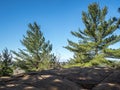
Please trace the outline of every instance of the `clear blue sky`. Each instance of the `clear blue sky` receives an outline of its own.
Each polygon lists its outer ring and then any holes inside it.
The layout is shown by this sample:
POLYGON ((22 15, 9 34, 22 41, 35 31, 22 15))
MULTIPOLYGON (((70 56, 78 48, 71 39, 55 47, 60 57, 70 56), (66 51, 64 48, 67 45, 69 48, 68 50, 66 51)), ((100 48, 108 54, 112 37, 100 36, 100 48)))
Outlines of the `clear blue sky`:
MULTIPOLYGON (((72 36, 70 33, 71 29, 73 31, 77 31, 78 29, 79 28, 84 29, 84 26, 81 19, 81 12, 83 11, 87 11, 87 8, 90 3, 95 2, 99 3, 101 7, 105 6, 105 4, 108 8, 108 14, 107 18, 114 16, 120 16, 120 15, 117 11, 118 7, 120 7, 120 0, 0 0, 0 51, 4 49, 6 47, 10 50, 18 50, 18 48, 21 48, 22 49, 23 47, 19 41, 23 39, 23 35, 25 35, 28 28, 28 24, 31 23, 33 23, 35 21, 41 26, 41 30, 43 33, 46 39, 46 40, 50 40, 50 41, 53 45, 53 52, 58 55, 61 59, 61 61, 65 60, 71 57, 72 57, 72 53, 62 47, 67 45, 67 39, 74 40, 72 41, 77 41, 78 39, 72 36)), ((118 47, 120 44, 120 43, 119 43, 111 47, 119 48, 118 47)), ((116 33, 119 33, 120 31, 119 32, 116 33)))

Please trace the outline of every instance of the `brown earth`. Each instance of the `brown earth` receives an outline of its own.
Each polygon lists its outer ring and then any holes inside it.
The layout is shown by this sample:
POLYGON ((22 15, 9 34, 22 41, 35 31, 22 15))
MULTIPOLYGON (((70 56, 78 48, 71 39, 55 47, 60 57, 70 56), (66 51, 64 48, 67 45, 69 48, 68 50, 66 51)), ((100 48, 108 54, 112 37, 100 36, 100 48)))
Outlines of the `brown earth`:
POLYGON ((1 77, 0 80, 0 90, 120 90, 120 70, 110 69, 112 68, 98 67, 85 67, 87 68, 73 67, 75 68, 64 69, 60 69, 46 70, 39 72, 31 72, 26 74, 22 74, 10 77, 1 77))

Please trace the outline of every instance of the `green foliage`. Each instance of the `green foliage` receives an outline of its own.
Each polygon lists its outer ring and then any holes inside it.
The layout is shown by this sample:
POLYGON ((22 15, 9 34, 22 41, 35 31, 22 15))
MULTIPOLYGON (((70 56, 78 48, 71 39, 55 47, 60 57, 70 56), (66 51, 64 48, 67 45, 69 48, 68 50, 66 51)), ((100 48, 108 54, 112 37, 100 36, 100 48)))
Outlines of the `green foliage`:
POLYGON ((107 49, 105 50, 106 56, 107 56, 111 58, 116 58, 120 59, 120 49, 107 49))
POLYGON ((77 67, 79 66, 80 67, 85 67, 98 66, 103 67, 111 65, 110 64, 110 62, 104 58, 104 55, 96 55, 93 59, 87 62, 82 63, 80 62, 76 63, 76 62, 69 64, 65 65, 64 68, 74 67, 78 66, 77 67))
POLYGON ((89 63, 92 65, 90 66, 103 66, 101 67, 105 66, 108 66, 109 65, 109 61, 104 58, 104 55, 99 55, 95 56, 89 63))
POLYGON ((115 58, 119 57, 120 54, 117 54, 118 51, 108 50, 110 45, 112 45, 120 41, 120 35, 115 35, 114 33, 119 27, 120 23, 120 19, 118 19, 115 17, 111 18, 107 20, 105 18, 107 14, 107 7, 105 7, 101 9, 99 5, 97 3, 93 3, 88 6, 88 12, 82 12, 82 19, 85 26, 85 28, 84 30, 80 30, 80 29, 76 32, 77 31, 72 31, 71 34, 79 39, 79 41, 77 42, 75 42, 68 40, 68 46, 64 47, 75 54, 72 60, 73 61, 76 63, 87 63, 88 61, 88 65, 97 65, 97 64, 102 62, 105 57, 107 57, 111 56, 111 52, 116 52, 114 53, 116 54, 112 53, 112 54, 115 58), (104 56, 103 59, 99 60, 95 57, 97 56, 101 55, 99 56, 103 55, 104 56), (94 59, 96 60, 93 60, 94 59))
POLYGON ((23 40, 21 40, 22 45, 26 48, 22 50, 23 49, 19 49, 19 52, 17 52, 13 51, 13 52, 16 56, 16 58, 15 58, 18 62, 19 65, 17 65, 23 69, 30 70, 41 70, 44 64, 44 67, 49 67, 48 63, 53 59, 53 57, 51 53, 52 49, 52 44, 50 44, 50 41, 48 41, 46 42, 42 32, 41 32, 40 28, 37 24, 37 23, 32 24, 34 25, 30 24, 27 26, 29 26, 29 30, 27 30, 26 35, 27 36, 23 36, 23 40))
POLYGON ((6 49, 5 48, 0 56, 0 75, 3 76, 7 76, 11 75, 13 71, 11 67, 12 63, 12 57, 11 52, 9 52, 7 48, 6 49))
POLYGON ((73 64, 66 64, 63 66, 61 67, 65 68, 78 67, 83 67, 83 64, 79 63, 75 63, 73 64))
POLYGON ((19 67, 22 69, 23 69, 27 72, 31 71, 29 67, 27 66, 29 66, 25 60, 18 60, 14 61, 14 62, 13 66, 14 64, 13 68, 15 69, 19 67))

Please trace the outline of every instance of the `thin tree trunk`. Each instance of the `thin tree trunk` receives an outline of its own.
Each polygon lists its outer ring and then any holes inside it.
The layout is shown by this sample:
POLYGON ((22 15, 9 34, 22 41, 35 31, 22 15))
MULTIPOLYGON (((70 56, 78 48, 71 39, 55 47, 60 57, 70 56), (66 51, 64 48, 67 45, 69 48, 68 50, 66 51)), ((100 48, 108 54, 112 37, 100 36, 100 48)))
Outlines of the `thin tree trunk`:
POLYGON ((96 47, 95 50, 95 55, 98 55, 98 47, 96 47))

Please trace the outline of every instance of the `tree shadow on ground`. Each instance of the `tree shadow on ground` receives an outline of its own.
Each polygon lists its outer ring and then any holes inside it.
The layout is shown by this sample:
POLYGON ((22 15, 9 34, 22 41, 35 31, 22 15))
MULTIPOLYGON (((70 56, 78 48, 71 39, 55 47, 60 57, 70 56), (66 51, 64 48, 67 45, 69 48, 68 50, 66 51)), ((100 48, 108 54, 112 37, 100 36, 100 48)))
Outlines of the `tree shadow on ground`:
MULTIPOLYGON (((0 81, 0 90, 92 90, 93 87, 93 90, 103 90, 99 88, 103 87, 101 86, 106 86, 110 88, 111 88, 107 90, 112 90, 112 89, 113 88, 117 88, 119 87, 119 83, 120 79, 118 76, 120 75, 119 71, 115 72, 113 69, 106 68, 102 67, 88 67, 84 68, 76 67, 78 68, 73 68, 58 70, 49 70, 38 72, 32 72, 25 74, 20 75, 12 77, 11 79, 7 80, 0 81), (114 85, 113 85, 114 83, 118 83, 114 85), (114 79, 118 79, 119 80, 114 80, 114 79), (114 73, 112 72, 114 71, 114 73), (105 83, 107 84, 104 84, 105 83)), ((116 90, 120 90, 120 89, 116 89, 116 90)))
POLYGON ((64 79, 61 77, 53 75, 45 74, 41 74, 37 73, 35 74, 36 73, 32 74, 28 75, 30 74, 22 76, 15 77, 10 79, 12 80, 4 81, 5 82, 0 85, 0 90, 80 90, 80 87, 79 87, 74 83, 66 79, 64 79))

